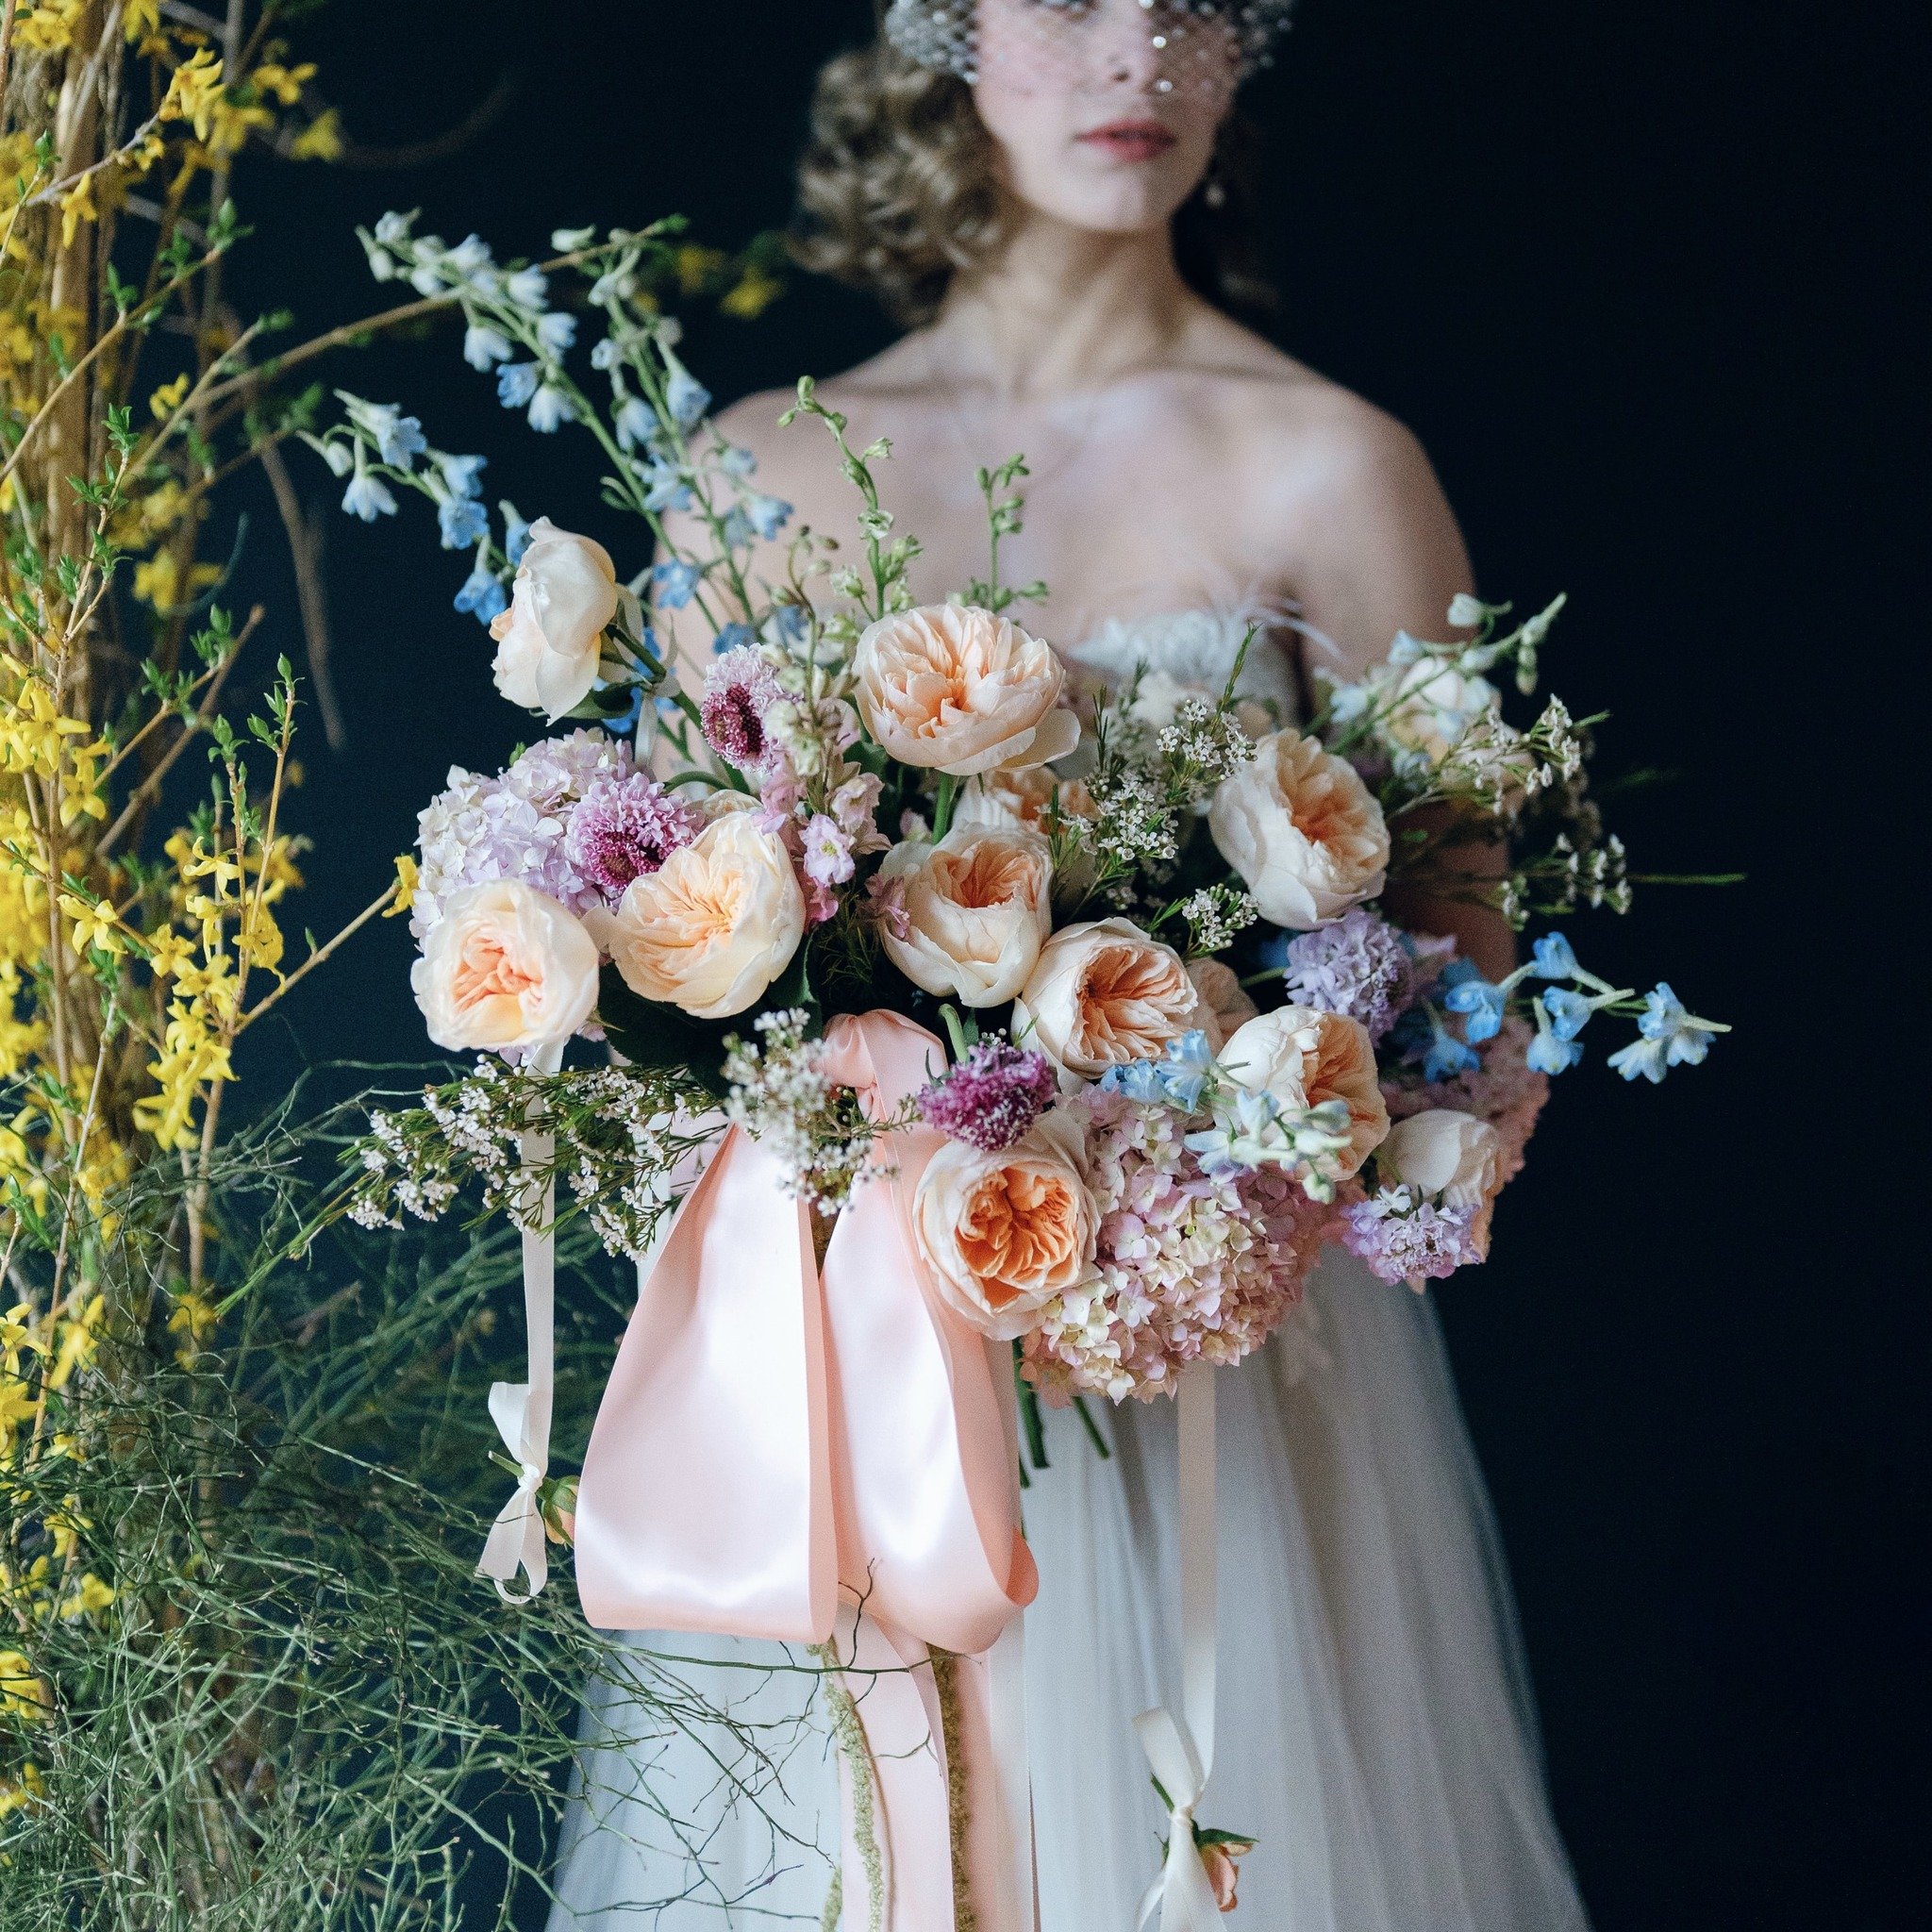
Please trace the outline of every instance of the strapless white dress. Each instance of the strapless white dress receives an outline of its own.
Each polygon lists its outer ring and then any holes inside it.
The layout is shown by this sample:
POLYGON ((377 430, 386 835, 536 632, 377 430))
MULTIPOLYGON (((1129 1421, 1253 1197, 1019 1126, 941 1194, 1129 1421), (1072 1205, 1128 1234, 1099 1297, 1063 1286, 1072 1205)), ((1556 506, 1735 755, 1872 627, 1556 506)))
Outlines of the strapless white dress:
MULTIPOLYGON (((1255 1838, 1229 1924, 1261 1932, 1580 1932, 1588 1924, 1545 1796, 1532 1702, 1498 1537, 1461 1418, 1432 1305, 1331 1249, 1290 1326, 1254 1358, 1218 1376, 1220 1662, 1216 1759, 1201 1821, 1255 1838)), ((773 1644, 643 1633, 613 1647, 611 1678, 586 1697, 582 1759, 559 1850, 550 1932, 823 1924, 840 1844, 836 1770, 809 1660, 773 1644)), ((1048 1468, 1033 1474, 1024 1511, 1041 1587, 1025 1623, 1028 1720, 1043 1932, 1131 1932, 1166 1829, 1132 1720, 1157 1703, 1179 1708, 1175 1412, 1166 1400, 1099 1416, 1113 1454, 1103 1461, 1071 1412, 1047 1412, 1048 1468)), ((1182 684, 1219 691, 1245 632, 1244 613, 1195 611, 1107 626, 1074 656, 1114 677, 1142 663, 1182 684)), ((1285 653, 1257 640, 1241 686, 1292 716, 1295 693, 1285 653)))

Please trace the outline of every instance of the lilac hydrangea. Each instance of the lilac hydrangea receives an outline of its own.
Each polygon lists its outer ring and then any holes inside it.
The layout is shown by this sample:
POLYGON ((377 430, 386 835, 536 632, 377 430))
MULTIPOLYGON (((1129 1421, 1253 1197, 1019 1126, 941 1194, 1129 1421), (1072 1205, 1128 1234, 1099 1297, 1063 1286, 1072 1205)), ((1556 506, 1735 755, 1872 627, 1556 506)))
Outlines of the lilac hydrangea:
POLYGON ((1298 1304, 1334 1211, 1309 1200, 1299 1186, 1276 1168, 1208 1174, 1185 1143, 1187 1118, 1170 1108, 1141 1106, 1123 1094, 1092 1088, 1066 1103, 1086 1132, 1088 1183, 1101 1209, 1095 1272, 1083 1284, 1049 1301, 1024 1344, 1024 1371, 1048 1401, 1060 1404, 1081 1393, 1144 1399, 1174 1391, 1179 1370, 1193 1359, 1232 1365, 1260 1346, 1298 1304))
POLYGON ((761 772, 774 748, 765 733, 766 713, 782 693, 774 671, 758 650, 749 646, 727 650, 709 669, 699 711, 706 741, 727 762, 746 773, 761 772))
POLYGON ((624 779, 632 770, 630 746, 595 730, 580 729, 561 738, 540 741, 498 776, 489 777, 453 766, 446 786, 419 817, 419 878, 411 908, 411 931, 420 941, 435 926, 449 897, 469 886, 503 879, 518 879, 579 913, 601 901, 601 893, 579 874, 566 848, 571 809, 598 778, 624 779))
POLYGON ((1286 945, 1284 987, 1293 1002, 1355 1018, 1378 1043, 1440 973, 1449 945, 1440 941, 1411 942, 1392 924, 1362 908, 1355 908, 1330 924, 1299 935, 1286 945))
POLYGON ((919 1095, 920 1115, 927 1124, 953 1138, 986 1153, 1000 1153, 1017 1142, 1053 1104, 1058 1088, 1053 1069, 1043 1054, 997 1040, 975 1044, 958 1063, 919 1095))
POLYGON ((1385 1282, 1396 1283, 1445 1278, 1464 1266, 1478 1264, 1483 1258, 1474 1229, 1478 1208, 1474 1205, 1448 1207, 1417 1199, 1407 1187, 1382 1191, 1341 1210, 1341 1242, 1385 1282))
POLYGON ((694 840, 702 826, 697 812, 642 772, 632 772, 624 775, 601 774, 591 780, 570 816, 564 853, 575 873, 608 905, 615 907, 634 878, 658 870, 673 852, 694 840))

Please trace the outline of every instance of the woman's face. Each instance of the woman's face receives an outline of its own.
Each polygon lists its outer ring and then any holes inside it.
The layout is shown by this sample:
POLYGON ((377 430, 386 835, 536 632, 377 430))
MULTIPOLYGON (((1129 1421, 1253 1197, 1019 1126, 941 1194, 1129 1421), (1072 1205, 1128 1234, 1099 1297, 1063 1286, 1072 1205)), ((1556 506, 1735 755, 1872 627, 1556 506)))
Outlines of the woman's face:
POLYGON ((976 108, 1002 151, 1005 184, 1024 204, 1076 227, 1109 233, 1133 232, 1165 225, 1202 178, 1239 77, 1239 56, 1232 25, 1211 11, 1193 11, 1172 0, 979 0, 976 20, 976 108))

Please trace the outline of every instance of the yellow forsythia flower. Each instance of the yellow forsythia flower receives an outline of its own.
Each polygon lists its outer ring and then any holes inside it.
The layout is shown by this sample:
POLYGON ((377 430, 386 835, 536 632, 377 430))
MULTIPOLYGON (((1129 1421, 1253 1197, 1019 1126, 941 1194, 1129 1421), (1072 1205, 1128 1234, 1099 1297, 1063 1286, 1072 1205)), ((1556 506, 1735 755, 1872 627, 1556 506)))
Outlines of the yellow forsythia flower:
POLYGON ((15 35, 19 44, 29 51, 49 52, 58 51, 71 44, 75 25, 85 8, 86 0, 42 0, 40 4, 15 23, 15 35))
POLYGON ((169 90, 158 113, 160 120, 188 119, 199 140, 208 142, 214 131, 215 118, 221 100, 223 82, 222 60, 206 47, 196 51, 188 61, 175 68, 171 77, 169 90))
POLYGON ((784 292, 783 284, 755 270, 748 270, 739 283, 721 299, 720 308, 726 313, 744 320, 756 319, 774 300, 784 292))
POLYGON ((419 882, 419 870, 416 860, 408 855, 399 855, 395 860, 397 886, 396 897, 381 916, 388 918, 399 916, 410 910, 419 882))
POLYGON ((25 1656, 17 1650, 0 1650, 0 1709, 9 1709, 18 1715, 32 1719, 44 1719, 49 1713, 52 1696, 25 1656))
POLYGON ((16 1778, 0 1777, 0 1819, 4 1819, 13 1811, 42 1800, 44 1794, 43 1781, 38 1768, 30 1762, 22 1766, 16 1778))
POLYGON ((344 144, 338 110, 332 108, 326 109, 295 137, 290 147, 291 157, 297 160, 314 159, 326 162, 340 159, 344 144))
POLYGON ((189 373, 183 372, 174 381, 157 388, 149 398, 149 408, 155 420, 164 420, 177 409, 186 396, 190 382, 189 373))

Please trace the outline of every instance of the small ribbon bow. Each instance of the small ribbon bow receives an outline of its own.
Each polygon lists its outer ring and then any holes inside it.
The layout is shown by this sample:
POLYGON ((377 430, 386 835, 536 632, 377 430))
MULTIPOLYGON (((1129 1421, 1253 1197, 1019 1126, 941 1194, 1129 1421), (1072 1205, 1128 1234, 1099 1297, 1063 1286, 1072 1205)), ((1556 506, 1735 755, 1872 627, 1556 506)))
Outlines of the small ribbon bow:
POLYGON ((1145 1755, 1170 1803, 1170 1827, 1164 1868, 1143 1896, 1136 1925, 1144 1927, 1158 1908, 1161 1932, 1214 1932, 1220 1922, 1220 1907, 1194 1833, 1194 1812, 1203 1796, 1207 1780, 1199 1754, 1186 1727, 1163 1706, 1141 1714, 1134 1723, 1145 1755))
POLYGON ((547 1579, 547 1557, 539 1491, 547 1473, 529 1439, 528 1425, 531 1389, 528 1384, 493 1383, 488 1407, 507 1449, 521 1466, 517 1487, 495 1519, 477 1565, 476 1574, 491 1578, 505 1602, 526 1602, 541 1591, 547 1579), (508 1587, 520 1570, 527 1573, 530 1587, 521 1597, 508 1587))

